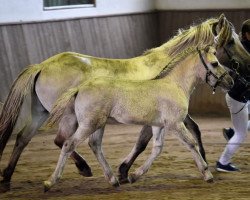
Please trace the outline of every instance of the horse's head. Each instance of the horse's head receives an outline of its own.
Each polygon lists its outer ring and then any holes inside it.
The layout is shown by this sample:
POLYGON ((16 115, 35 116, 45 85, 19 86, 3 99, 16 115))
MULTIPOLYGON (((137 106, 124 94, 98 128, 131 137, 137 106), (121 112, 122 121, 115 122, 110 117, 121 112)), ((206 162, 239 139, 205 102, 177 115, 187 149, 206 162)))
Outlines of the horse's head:
POLYGON ((227 91, 231 89, 234 83, 233 80, 226 69, 220 64, 216 56, 216 51, 215 47, 211 46, 208 46, 203 49, 197 49, 198 51, 199 57, 203 66, 205 67, 205 70, 201 70, 202 76, 201 74, 201 78, 213 88, 213 92, 214 92, 217 86, 221 87, 222 89, 227 91))
POLYGON ((241 43, 238 34, 236 34, 235 30, 232 24, 227 20, 223 14, 218 18, 218 20, 212 25, 213 32, 216 37, 215 37, 217 48, 217 57, 221 63, 231 70, 240 74, 250 75, 250 55, 245 49, 241 43))

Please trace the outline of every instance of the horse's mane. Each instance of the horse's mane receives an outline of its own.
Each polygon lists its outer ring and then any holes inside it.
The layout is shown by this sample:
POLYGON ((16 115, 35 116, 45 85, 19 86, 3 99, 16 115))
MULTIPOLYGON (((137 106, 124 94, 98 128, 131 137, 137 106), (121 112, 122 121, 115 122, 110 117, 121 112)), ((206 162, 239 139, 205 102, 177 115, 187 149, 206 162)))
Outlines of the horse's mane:
MULTIPOLYGON (((216 18, 211 18, 197 25, 190 26, 187 30, 179 29, 178 34, 172 38, 167 42, 159 47, 151 49, 145 52, 144 55, 152 54, 156 54, 160 51, 164 51, 164 53, 168 55, 170 63, 166 65, 166 66, 160 73, 156 78, 164 76, 173 69, 176 64, 182 59, 196 49, 200 49, 206 46, 215 44, 215 36, 213 32, 214 25, 217 24, 219 20, 216 18)), ((234 30, 230 22, 226 20, 227 24, 223 24, 221 31, 221 35, 220 35, 217 47, 221 47, 225 45, 231 37, 232 31, 234 30)))
POLYGON ((192 47, 196 48, 200 46, 205 46, 213 44, 214 42, 215 37, 212 30, 212 24, 218 22, 218 19, 216 19, 212 18, 205 21, 197 25, 190 26, 188 29, 179 29, 177 35, 173 37, 168 41, 164 44, 159 47, 154 48, 147 51, 143 54, 145 55, 159 51, 164 49, 169 56, 173 57, 178 54, 182 51, 192 46, 192 47))

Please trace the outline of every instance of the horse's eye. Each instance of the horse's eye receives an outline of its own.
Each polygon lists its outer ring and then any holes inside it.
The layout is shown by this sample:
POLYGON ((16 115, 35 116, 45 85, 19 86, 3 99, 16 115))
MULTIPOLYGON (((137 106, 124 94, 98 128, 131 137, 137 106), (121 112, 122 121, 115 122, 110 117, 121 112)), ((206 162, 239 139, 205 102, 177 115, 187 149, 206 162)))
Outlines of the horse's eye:
POLYGON ((228 45, 233 45, 235 41, 233 40, 235 39, 231 39, 228 43, 228 45))
POLYGON ((213 62, 210 64, 214 67, 217 67, 218 66, 218 62, 213 62))

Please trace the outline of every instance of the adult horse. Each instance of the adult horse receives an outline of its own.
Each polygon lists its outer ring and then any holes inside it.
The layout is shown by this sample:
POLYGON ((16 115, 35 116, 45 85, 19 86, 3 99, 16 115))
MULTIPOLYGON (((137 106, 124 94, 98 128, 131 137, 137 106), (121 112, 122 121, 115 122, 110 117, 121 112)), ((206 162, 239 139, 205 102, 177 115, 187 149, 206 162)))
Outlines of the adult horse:
MULTIPOLYGON (((135 181, 142 175, 148 171, 154 160, 162 150, 165 132, 173 131, 178 138, 189 148, 192 153, 198 168, 206 181, 211 182, 213 177, 199 151, 197 144, 183 122, 187 115, 190 96, 198 82, 201 80, 208 83, 212 87, 218 85, 228 90, 233 86, 233 81, 224 67, 220 65, 215 55, 215 48, 211 46, 202 47, 198 47, 193 42, 189 42, 185 47, 181 48, 172 55, 170 62, 154 80, 137 81, 102 78, 97 78, 86 82, 75 88, 71 89, 60 97, 52 110, 47 124, 53 125, 59 122, 63 118, 64 112, 68 117, 68 110, 72 114, 71 119, 77 121, 77 128, 74 134, 65 141, 55 170, 49 180, 44 182, 46 192, 58 181, 62 174, 67 158, 76 148, 78 144, 86 139, 95 132, 97 139, 92 145, 93 152, 103 169, 105 177, 111 185, 118 186, 119 182, 113 173, 103 154, 101 144, 105 126, 109 119, 115 120, 120 123, 129 124, 139 124, 152 126, 153 138, 153 146, 151 154, 144 164, 135 171, 130 177, 131 182, 135 181), (141 96, 147 96, 142 101, 141 96)), ((71 122, 63 120, 60 124, 59 129, 64 129, 71 122)), ((58 138, 62 132, 59 131, 58 138)))
MULTIPOLYGON (((98 58, 80 54, 67 52, 56 55, 41 63, 30 67, 24 70, 18 77, 14 83, 4 104, 0 119, 0 159, 8 140, 13 131, 19 132, 16 141, 8 166, 3 172, 3 182, 9 182, 13 173, 18 160, 23 150, 32 138, 37 132, 37 130, 47 118, 54 102, 62 93, 68 89, 76 86, 92 77, 105 76, 115 77, 119 79, 139 80, 154 79, 159 73, 169 62, 169 58, 171 54, 178 50, 180 46, 184 47, 188 40, 192 40, 198 44, 207 43, 212 44, 216 38, 218 47, 223 52, 225 47, 230 54, 236 56, 238 60, 244 63, 249 61, 248 55, 242 46, 237 36, 224 15, 222 15, 218 18, 210 19, 181 33, 153 51, 149 51, 141 56, 129 59, 108 59, 98 58), (20 127, 15 127, 16 121, 21 121, 26 118, 28 120, 20 127), (229 44, 233 39, 234 43, 229 44), (29 114, 23 114, 28 112, 29 114)), ((74 160, 81 174, 85 176, 92 176, 91 170, 85 161, 78 153, 74 151, 71 156, 74 160)), ((64 130, 65 137, 57 138, 56 144, 61 147, 66 137, 71 134, 76 129, 75 122, 72 122, 71 127, 64 130)))

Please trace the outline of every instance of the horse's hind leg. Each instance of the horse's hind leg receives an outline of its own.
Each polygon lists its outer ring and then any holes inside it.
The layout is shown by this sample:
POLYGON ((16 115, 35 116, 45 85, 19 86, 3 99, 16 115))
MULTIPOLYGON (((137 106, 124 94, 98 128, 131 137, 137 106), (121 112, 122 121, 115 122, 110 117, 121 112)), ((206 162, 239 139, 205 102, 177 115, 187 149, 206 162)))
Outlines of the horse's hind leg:
POLYGON ((201 137, 201 133, 198 125, 190 116, 191 115, 187 115, 184 121, 184 123, 187 128, 191 133, 198 143, 199 149, 200 152, 205 162, 207 162, 206 159, 205 151, 202 143, 201 137))
POLYGON ((105 177, 110 184, 115 187, 119 186, 120 185, 118 180, 114 175, 111 168, 105 158, 103 154, 102 147, 102 140, 104 132, 104 128, 101 128, 96 131, 91 135, 90 136, 89 141, 89 145, 94 153, 98 161, 102 167, 104 172, 105 177))
POLYGON ((2 182, 9 182, 13 173, 19 158, 23 150, 27 145, 32 138, 37 132, 37 130, 43 123, 46 119, 48 115, 48 113, 40 103, 37 97, 33 97, 32 101, 31 114, 31 120, 26 124, 25 128, 21 130, 21 131, 17 136, 17 137, 13 151, 8 165, 3 172, 3 178, 2 182))
MULTIPOLYGON (((67 139, 71 136, 73 135, 77 128, 77 120, 74 112, 73 109, 72 110, 70 105, 69 108, 66 109, 64 113, 65 113, 63 117, 60 122, 59 127, 58 133, 54 141, 57 146, 61 148, 66 140, 67 139)), ((77 151, 73 151, 71 155, 70 156, 74 161, 77 168, 78 168, 79 174, 84 175, 82 176, 88 177, 92 176, 91 168, 89 166, 85 160, 77 151)))
POLYGON ((184 124, 185 123, 180 123, 175 126, 175 130, 174 132, 177 136, 187 147, 192 153, 197 166, 199 170, 203 175, 204 176, 204 180, 208 182, 212 182, 213 181, 213 177, 210 171, 209 171, 207 163, 204 161, 199 151, 199 149, 197 145, 197 143, 190 133, 186 128, 184 124))
POLYGON ((136 181, 138 179, 144 174, 148 171, 153 162, 156 158, 161 152, 163 147, 164 137, 165 132, 165 128, 153 127, 152 126, 153 134, 153 146, 151 154, 149 157, 142 166, 137 169, 134 173, 130 174, 129 179, 130 182, 132 183, 136 181))
POLYGON ((145 149, 153 135, 152 131, 152 127, 150 126, 145 125, 142 129, 138 138, 132 150, 129 154, 120 165, 118 169, 118 173, 119 181, 122 185, 122 183, 127 183, 129 182, 128 177, 128 172, 130 168, 136 159, 145 149))

